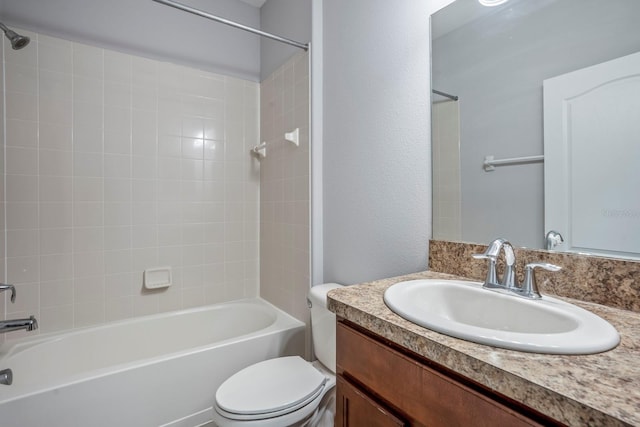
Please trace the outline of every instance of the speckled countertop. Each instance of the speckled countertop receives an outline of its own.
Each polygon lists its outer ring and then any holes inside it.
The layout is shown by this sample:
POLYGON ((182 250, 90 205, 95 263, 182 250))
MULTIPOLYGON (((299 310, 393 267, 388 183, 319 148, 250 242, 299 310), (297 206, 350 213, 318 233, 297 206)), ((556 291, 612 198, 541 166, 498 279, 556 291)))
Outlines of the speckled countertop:
POLYGON ((459 373, 557 420, 572 426, 640 426, 640 313, 618 309, 596 304, 563 298, 608 320, 618 330, 622 342, 613 350, 599 354, 574 356, 537 354, 513 351, 477 344, 447 336, 421 327, 405 320, 388 309, 383 301, 383 293, 392 284, 405 280, 432 278, 460 278, 448 274, 433 272, 423 272, 405 276, 371 282, 330 291, 328 305, 336 315, 361 326, 376 334, 459 373))

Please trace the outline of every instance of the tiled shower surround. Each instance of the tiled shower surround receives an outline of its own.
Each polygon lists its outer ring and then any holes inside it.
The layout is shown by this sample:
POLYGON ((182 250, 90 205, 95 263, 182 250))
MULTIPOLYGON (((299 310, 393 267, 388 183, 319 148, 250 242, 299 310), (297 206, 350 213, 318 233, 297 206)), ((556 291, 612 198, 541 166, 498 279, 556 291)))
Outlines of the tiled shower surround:
POLYGON ((305 52, 299 52, 261 83, 261 140, 267 143, 266 157, 261 160, 261 180, 260 201, 261 207, 260 230, 260 294, 264 298, 301 320, 308 321, 309 311, 305 300, 310 284, 310 220, 309 172, 310 168, 309 139, 309 55, 305 52), (299 147, 285 140, 284 134, 299 128, 299 147))
POLYGON ((259 229, 260 163, 248 153, 258 142, 260 84, 19 30, 33 39, 24 50, 12 51, 4 39, 3 59, 4 131, 4 193, 2 198, 6 243, 6 281, 16 284, 18 297, 14 305, 3 295, 4 317, 13 318, 36 315, 43 333, 256 295, 259 287, 259 229), (143 290, 143 269, 170 265, 173 270, 173 284, 169 289, 156 291, 143 290))

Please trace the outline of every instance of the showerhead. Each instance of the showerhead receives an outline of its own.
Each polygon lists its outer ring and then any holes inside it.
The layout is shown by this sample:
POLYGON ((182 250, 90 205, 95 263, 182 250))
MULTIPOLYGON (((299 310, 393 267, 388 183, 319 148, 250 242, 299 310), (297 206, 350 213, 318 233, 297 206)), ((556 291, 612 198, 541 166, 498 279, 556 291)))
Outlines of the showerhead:
POLYGON ((18 50, 23 48, 29 44, 31 38, 24 36, 20 35, 6 27, 4 24, 0 23, 0 27, 4 32, 6 36, 10 41, 13 49, 18 50))

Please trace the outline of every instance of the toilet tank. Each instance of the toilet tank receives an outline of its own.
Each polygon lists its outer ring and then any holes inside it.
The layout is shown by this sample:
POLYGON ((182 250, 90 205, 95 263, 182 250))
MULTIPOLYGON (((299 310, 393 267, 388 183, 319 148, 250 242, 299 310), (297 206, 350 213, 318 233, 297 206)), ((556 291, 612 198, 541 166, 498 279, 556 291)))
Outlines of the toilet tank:
POLYGON ((336 315, 327 309, 327 294, 330 290, 342 287, 342 285, 331 283, 318 285, 312 287, 309 293, 308 298, 311 310, 311 330, 315 356, 323 365, 335 373, 336 367, 336 315))

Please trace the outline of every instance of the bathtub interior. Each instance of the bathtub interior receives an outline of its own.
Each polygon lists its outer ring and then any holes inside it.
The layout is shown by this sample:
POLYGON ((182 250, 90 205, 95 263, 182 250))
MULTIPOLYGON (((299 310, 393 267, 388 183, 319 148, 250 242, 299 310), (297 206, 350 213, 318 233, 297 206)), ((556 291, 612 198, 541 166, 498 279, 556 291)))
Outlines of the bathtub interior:
POLYGON ((288 329, 302 331, 295 334, 297 338, 278 351, 304 355, 304 324, 260 299, 248 299, 210 306, 137 318, 63 333, 44 335, 4 343, 0 348, 0 369, 11 368, 14 376, 14 385, 0 388, 0 402, 6 401, 71 384, 154 363, 188 354, 200 352, 265 335, 276 334, 288 329))

